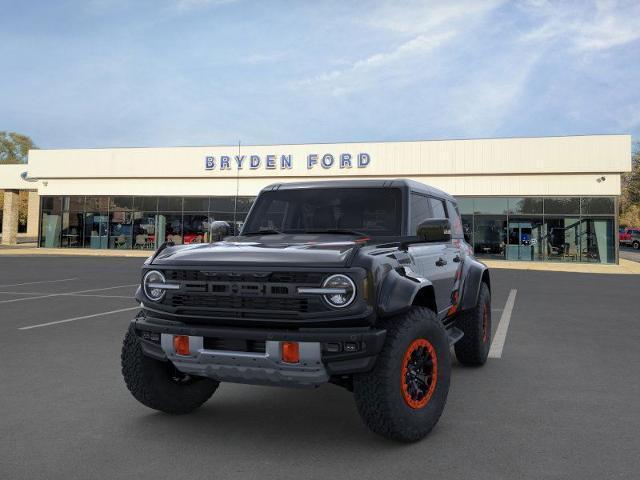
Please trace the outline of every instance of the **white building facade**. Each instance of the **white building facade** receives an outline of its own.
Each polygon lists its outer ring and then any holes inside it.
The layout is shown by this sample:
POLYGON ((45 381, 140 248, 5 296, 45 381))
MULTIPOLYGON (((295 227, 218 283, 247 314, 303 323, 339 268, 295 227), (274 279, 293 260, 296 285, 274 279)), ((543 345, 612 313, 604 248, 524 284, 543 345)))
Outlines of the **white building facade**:
POLYGON ((260 189, 272 183, 308 180, 329 181, 341 178, 410 178, 439 188, 457 196, 467 235, 478 257, 514 260, 616 263, 617 259, 617 204, 621 186, 621 174, 631 169, 631 139, 629 135, 595 135, 589 136, 328 144, 50 150, 32 150, 27 165, 0 167, 0 189, 11 192, 23 189, 37 191, 40 200, 38 242, 42 247, 152 249, 167 238, 180 243, 207 241, 207 225, 213 220, 226 220, 239 226, 260 189))

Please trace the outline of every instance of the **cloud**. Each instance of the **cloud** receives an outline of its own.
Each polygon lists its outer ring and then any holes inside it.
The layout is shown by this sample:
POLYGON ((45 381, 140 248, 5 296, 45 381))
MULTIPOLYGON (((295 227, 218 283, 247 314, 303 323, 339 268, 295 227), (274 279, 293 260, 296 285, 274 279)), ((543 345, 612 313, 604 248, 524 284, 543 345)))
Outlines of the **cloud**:
MULTIPOLYGON (((473 75, 451 89, 446 98, 446 103, 442 108, 446 113, 441 116, 441 122, 468 137, 490 136, 494 135, 504 127, 507 120, 513 116, 515 107, 519 104, 525 92, 529 81, 542 55, 541 52, 510 52, 497 62, 482 66, 473 71, 473 75)), ((517 116, 523 112, 515 112, 517 116)))
POLYGON ((459 27, 463 25, 458 24, 461 20, 481 16, 503 4, 505 0, 486 0, 482 1, 468 0, 459 0, 455 2, 438 0, 432 1, 418 0, 420 1, 388 1, 381 3, 368 19, 368 23, 373 26, 394 32, 412 35, 422 34, 444 27, 459 27))
POLYGON ((336 96, 347 94, 383 84, 404 84, 408 78, 414 78, 418 72, 422 73, 429 58, 455 39, 465 34, 469 24, 476 23, 485 14, 501 4, 501 0, 483 2, 461 1, 456 3, 413 1, 400 3, 396 2, 383 2, 369 14, 365 22, 373 31, 373 35, 382 33, 384 48, 363 58, 349 62, 341 68, 321 73, 315 76, 296 82, 296 87, 309 88, 319 92, 336 96), (386 42, 386 35, 392 34, 392 39, 386 42), (394 47, 386 46, 394 43, 394 47))
POLYGON ((600 51, 628 44, 640 39, 640 28, 638 28, 638 18, 640 18, 640 2, 634 1, 621 5, 615 1, 599 1, 591 8, 582 4, 572 4, 568 2, 553 2, 537 0, 524 2, 520 5, 527 14, 541 21, 540 26, 522 35, 521 40, 527 42, 561 42, 572 46, 577 52, 600 51))
POLYGON ((298 82, 298 86, 324 90, 334 95, 346 94, 356 90, 361 90, 369 86, 377 84, 380 76, 385 74, 382 70, 395 67, 402 63, 423 55, 438 48, 454 37, 455 33, 450 31, 431 35, 419 35, 401 44, 393 50, 374 54, 368 57, 354 62, 344 68, 335 70, 298 82))

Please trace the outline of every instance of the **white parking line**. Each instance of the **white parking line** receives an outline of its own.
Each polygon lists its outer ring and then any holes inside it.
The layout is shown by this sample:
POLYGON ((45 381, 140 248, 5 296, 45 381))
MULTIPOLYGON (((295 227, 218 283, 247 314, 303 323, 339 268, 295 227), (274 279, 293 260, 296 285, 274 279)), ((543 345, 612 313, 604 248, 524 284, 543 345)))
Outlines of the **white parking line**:
POLYGON ((11 303, 23 301, 33 300, 47 298, 72 295, 76 294, 87 293, 97 291, 101 291, 120 288, 137 286, 139 284, 128 284, 126 285, 120 285, 108 287, 92 289, 71 292, 57 293, 50 294, 23 298, 4 300, 0 300, 0 304, 11 303))
POLYGON ((38 295, 40 296, 45 294, 42 292, 18 292, 4 291, 0 291, 0 294, 9 295, 25 295, 29 296, 29 295, 33 296, 38 295))
POLYGON ((139 309, 141 307, 137 306, 135 307, 125 308, 111 311, 88 315, 77 317, 56 321, 49 322, 41 324, 32 325, 18 328, 18 330, 27 330, 42 327, 65 323, 97 317, 107 315, 130 311, 139 309))
MULTIPOLYGON (((130 299, 135 297, 130 295, 126 296, 122 295, 107 295, 83 293, 61 293, 55 295, 64 296, 70 296, 89 297, 112 298, 125 298, 130 299)), ((0 295, 19 295, 36 296, 40 297, 50 295, 44 292, 18 292, 4 291, 0 291, 0 295)))
POLYGON ((491 358, 501 358, 513 309, 517 292, 517 289, 511 289, 508 297, 491 345, 488 356, 491 358))
POLYGON ((10 284, 0 285, 0 288, 2 288, 20 286, 36 284, 49 283, 64 282, 69 281, 76 280, 79 278, 75 277, 73 278, 61 279, 57 280, 53 280, 39 281, 29 282, 14 284, 10 284))

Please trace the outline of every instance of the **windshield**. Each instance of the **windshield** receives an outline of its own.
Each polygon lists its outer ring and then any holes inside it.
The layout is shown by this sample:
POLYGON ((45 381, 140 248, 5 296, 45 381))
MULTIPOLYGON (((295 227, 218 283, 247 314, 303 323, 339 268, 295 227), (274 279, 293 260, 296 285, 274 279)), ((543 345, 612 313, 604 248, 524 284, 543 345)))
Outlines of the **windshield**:
POLYGON ((336 233, 340 231, 366 234, 372 237, 399 236, 401 232, 402 195, 399 189, 391 188, 324 188, 318 189, 285 190, 262 193, 258 198, 243 228, 243 234, 256 233, 262 231, 289 233, 318 233, 326 231, 336 233))

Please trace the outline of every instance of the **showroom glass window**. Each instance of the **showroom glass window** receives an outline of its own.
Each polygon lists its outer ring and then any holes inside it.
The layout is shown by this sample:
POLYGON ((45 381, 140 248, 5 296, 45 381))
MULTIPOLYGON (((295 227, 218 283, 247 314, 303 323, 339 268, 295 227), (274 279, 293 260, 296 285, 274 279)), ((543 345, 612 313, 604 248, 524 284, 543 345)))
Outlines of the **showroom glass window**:
POLYGON ((210 220, 209 222, 209 197, 185 197, 183 201, 183 242, 186 244, 192 244, 208 242, 210 220))
POLYGON ((84 206, 85 196, 73 196, 71 197, 62 197, 63 211, 62 216, 61 247, 76 248, 82 248, 84 241, 84 206))
POLYGON ((108 248, 109 215, 109 198, 106 196, 85 196, 84 232, 83 239, 85 248, 98 249, 104 249, 108 248))
POLYGON ((518 261, 540 261, 544 260, 544 247, 543 200, 539 197, 510 197, 508 200, 507 245, 505 255, 506 260, 518 261))
POLYGON ((456 197, 459 212, 461 217, 463 232, 465 241, 473 246, 473 230, 474 208, 474 199, 469 197, 456 197))
POLYGON ((156 225, 157 217, 158 197, 152 196, 145 196, 143 197, 134 197, 133 201, 132 224, 132 243, 133 249, 146 250, 154 250, 156 245, 156 225))
POLYGON ((60 247, 62 223, 62 197, 45 197, 41 197, 41 214, 40 237, 40 246, 47 248, 55 248, 60 247))
POLYGON ((581 261, 585 262, 590 261, 602 263, 611 263, 615 261, 615 244, 617 240, 617 236, 614 232, 615 228, 615 200, 611 197, 582 197, 580 207, 583 232, 581 240, 581 261))
POLYGON ((508 200, 506 197, 475 197, 474 202, 473 235, 473 240, 474 252, 479 258, 498 259, 505 259, 507 250, 507 222, 508 200))
MULTIPOLYGON (((458 197, 457 201, 464 235, 479 258, 565 262, 614 263, 617 237, 615 230, 616 203, 614 197, 458 197)), ((164 197, 146 196, 42 196, 39 245, 43 247, 141 249, 153 250, 169 237, 178 243, 208 241, 208 225, 215 220, 227 221, 239 231, 256 197, 210 196, 164 197)))
POLYGON ((133 197, 129 196, 111 196, 109 206, 109 249, 131 249, 132 243, 132 238, 133 224, 132 226, 133 197))

